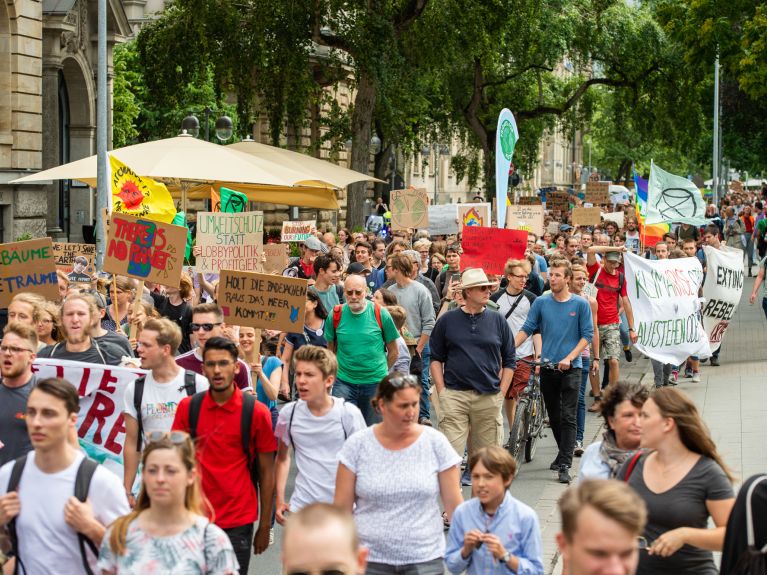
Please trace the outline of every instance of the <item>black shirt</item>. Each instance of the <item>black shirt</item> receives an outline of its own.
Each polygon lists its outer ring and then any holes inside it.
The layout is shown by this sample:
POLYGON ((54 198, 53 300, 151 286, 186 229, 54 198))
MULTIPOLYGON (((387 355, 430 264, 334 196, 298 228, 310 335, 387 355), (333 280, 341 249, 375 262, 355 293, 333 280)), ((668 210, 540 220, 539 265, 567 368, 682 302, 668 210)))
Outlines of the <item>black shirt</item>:
POLYGON ((188 302, 184 301, 179 305, 172 304, 167 296, 154 292, 150 292, 156 310, 160 315, 169 319, 177 323, 181 329, 182 335, 182 341, 179 350, 179 354, 185 353, 191 350, 190 336, 192 319, 192 309, 188 302))

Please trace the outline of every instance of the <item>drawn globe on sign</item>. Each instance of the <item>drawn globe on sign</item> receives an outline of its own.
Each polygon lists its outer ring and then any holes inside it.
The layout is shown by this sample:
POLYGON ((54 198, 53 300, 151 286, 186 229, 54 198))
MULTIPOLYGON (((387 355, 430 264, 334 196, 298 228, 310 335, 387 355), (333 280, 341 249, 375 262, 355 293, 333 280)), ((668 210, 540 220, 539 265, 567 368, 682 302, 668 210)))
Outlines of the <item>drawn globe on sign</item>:
POLYGON ((516 139, 513 128, 509 120, 504 120, 501 125, 500 132, 500 140, 502 152, 506 160, 510 161, 512 157, 516 141, 516 139))
POLYGON ((691 218, 696 216, 697 210, 697 202, 693 191, 685 188, 666 188, 661 193, 655 207, 662 218, 666 221, 671 221, 681 218, 691 218))

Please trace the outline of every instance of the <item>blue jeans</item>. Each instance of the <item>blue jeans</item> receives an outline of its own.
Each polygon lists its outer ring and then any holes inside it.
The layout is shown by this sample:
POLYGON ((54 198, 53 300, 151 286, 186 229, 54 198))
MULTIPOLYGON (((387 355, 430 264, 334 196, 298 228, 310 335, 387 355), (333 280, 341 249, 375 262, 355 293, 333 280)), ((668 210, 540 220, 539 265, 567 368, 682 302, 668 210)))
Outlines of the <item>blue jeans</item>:
POLYGON ((766 297, 762 299, 762 305, 765 316, 767 319, 767 297, 766 297))
POLYGON ((337 378, 332 388, 332 396, 341 398, 356 406, 362 414, 365 421, 368 426, 380 422, 380 416, 370 403, 376 394, 378 383, 366 384, 350 384, 337 378))
POLYGON ((430 404, 429 400, 430 380, 430 346, 428 341, 421 354, 421 359, 422 367, 420 377, 422 389, 420 404, 419 419, 424 418, 430 419, 430 404))
POLYGON ((582 442, 584 438, 586 409, 585 396, 587 387, 589 383, 590 359, 591 358, 583 356, 582 361, 583 365, 581 382, 579 391, 577 409, 577 420, 576 441, 582 442))
POLYGON ((621 341, 624 347, 625 348, 630 346, 629 327, 625 312, 620 315, 620 333, 621 341))

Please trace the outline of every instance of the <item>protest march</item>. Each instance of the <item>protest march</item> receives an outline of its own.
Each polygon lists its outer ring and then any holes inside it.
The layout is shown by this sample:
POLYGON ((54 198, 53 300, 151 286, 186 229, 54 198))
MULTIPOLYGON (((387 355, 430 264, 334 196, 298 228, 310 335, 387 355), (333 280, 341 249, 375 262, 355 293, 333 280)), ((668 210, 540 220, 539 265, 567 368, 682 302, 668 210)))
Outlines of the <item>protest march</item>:
POLYGON ((753 305, 767 270, 764 254, 752 279, 757 222, 767 222, 762 191, 731 192, 708 206, 696 185, 651 163, 648 172, 623 182, 632 194, 611 193, 612 181, 590 181, 577 189, 552 189, 522 196, 507 193, 511 159, 520 133, 507 109, 499 118, 496 197, 467 203, 437 204, 424 187, 394 190, 364 231, 318 226, 318 219, 268 221, 245 193, 220 187, 191 227, 163 185, 113 158, 112 199, 101 254, 93 244, 30 239, 0 244, 0 301, 3 329, 0 347, 0 562, 5 573, 291 573, 357 574, 544 573, 704 574, 729 572, 745 543, 734 544, 737 482, 694 402, 696 386, 726 360, 720 353, 733 343, 745 289, 753 305), (517 496, 517 486, 526 481, 558 487, 559 534, 545 528, 549 517, 517 496), (294 568, 292 562, 314 544, 317 556, 294 568), (347 559, 327 559, 322 552, 346 548, 347 559), (611 561, 623 570, 599 570, 611 561), (556 545, 554 562, 544 549, 556 545))

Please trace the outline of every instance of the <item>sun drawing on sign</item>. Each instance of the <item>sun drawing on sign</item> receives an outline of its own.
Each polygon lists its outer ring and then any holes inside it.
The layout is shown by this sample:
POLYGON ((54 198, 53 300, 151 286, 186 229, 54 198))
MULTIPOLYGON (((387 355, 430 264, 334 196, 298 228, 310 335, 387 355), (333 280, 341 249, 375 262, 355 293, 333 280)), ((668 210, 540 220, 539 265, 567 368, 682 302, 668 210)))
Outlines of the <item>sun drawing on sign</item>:
POLYGON ((143 194, 139 191, 137 184, 131 180, 126 180, 121 187, 118 195, 123 201, 125 208, 129 210, 134 210, 140 206, 144 198, 143 194))

